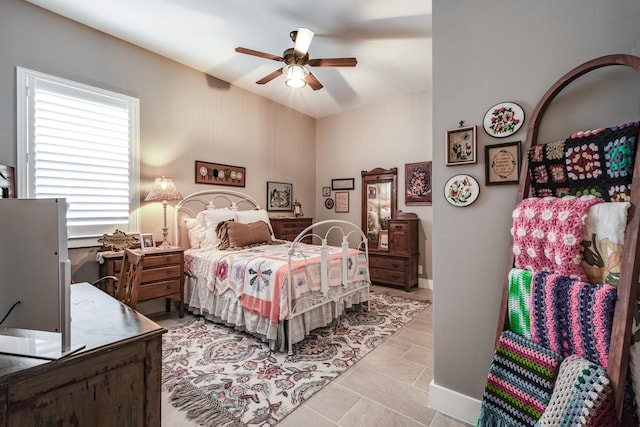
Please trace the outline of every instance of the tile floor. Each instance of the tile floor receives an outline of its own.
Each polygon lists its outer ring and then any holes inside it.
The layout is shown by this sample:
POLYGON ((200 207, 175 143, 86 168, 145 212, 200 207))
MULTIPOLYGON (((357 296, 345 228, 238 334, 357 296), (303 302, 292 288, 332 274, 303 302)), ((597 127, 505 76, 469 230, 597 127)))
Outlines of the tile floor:
MULTIPOLYGON (((433 351, 432 317, 433 311, 431 306, 411 321, 345 372, 313 396, 279 423, 277 427, 330 427, 334 426, 349 427, 370 426, 467 427, 468 424, 450 418, 433 410, 428 407, 428 388, 433 376, 433 351)), ((189 426, 194 425, 185 418, 183 413, 174 409, 163 395, 162 426, 189 426)), ((407 292, 390 288, 374 286, 373 291, 399 294, 408 297, 433 299, 431 290, 423 289, 407 292)), ((164 326, 171 326, 180 321, 173 310, 174 317, 168 318, 164 314, 148 316, 164 326)))

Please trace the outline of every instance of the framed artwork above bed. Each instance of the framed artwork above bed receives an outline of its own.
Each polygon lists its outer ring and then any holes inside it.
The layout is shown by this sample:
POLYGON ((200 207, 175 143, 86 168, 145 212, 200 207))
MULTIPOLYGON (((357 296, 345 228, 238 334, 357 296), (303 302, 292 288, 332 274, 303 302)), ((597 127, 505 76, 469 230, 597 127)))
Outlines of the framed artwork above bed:
POLYGON ((212 163, 195 160, 195 183, 233 186, 238 187, 245 187, 246 169, 243 167, 232 166, 223 164, 212 163))
POLYGON ((288 183, 284 183, 267 181, 267 211, 293 211, 292 184, 288 183))

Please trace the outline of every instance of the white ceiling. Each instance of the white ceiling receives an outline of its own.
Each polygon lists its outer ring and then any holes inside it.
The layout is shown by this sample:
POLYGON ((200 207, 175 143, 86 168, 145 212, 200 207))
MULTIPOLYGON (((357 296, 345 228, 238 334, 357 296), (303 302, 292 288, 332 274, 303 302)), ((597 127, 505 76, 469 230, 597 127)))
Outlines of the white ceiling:
POLYGON ((222 80, 316 118, 337 113, 380 101, 389 97, 430 88, 432 79, 431 0, 87 0, 27 0, 34 4, 177 61, 222 80), (284 50, 294 46, 288 33, 304 26, 316 32, 309 49, 310 58, 357 57, 357 67, 308 67, 325 87, 317 92, 308 87, 296 89, 286 87, 282 76, 264 85, 256 85, 256 81, 281 67, 283 63, 234 52, 237 46, 281 56, 284 50))

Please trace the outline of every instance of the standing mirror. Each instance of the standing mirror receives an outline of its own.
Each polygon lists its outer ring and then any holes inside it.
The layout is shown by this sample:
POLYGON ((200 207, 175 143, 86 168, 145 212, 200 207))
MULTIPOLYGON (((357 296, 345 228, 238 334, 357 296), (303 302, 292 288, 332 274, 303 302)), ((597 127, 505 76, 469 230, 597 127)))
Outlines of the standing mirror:
POLYGON ((366 234, 369 241, 369 250, 386 250, 386 246, 388 242, 384 237, 388 231, 388 221, 397 216, 397 168, 387 169, 377 168, 370 171, 362 171, 362 229, 366 234))

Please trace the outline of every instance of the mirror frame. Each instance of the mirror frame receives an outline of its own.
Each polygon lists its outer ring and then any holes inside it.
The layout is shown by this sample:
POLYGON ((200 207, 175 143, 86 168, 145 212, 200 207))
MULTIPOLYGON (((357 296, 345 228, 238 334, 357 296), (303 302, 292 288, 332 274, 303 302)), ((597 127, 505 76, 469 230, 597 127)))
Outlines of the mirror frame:
MULTIPOLYGON (((361 171, 362 179, 362 202, 361 210, 362 222, 361 226, 364 233, 367 234, 367 187, 369 184, 384 183, 389 182, 391 185, 391 191, 390 195, 391 199, 391 219, 397 218, 397 168, 384 169, 382 168, 376 168, 369 171, 361 171)), ((377 245, 377 239, 374 247, 370 241, 369 251, 385 251, 384 249, 380 250, 377 245)))

